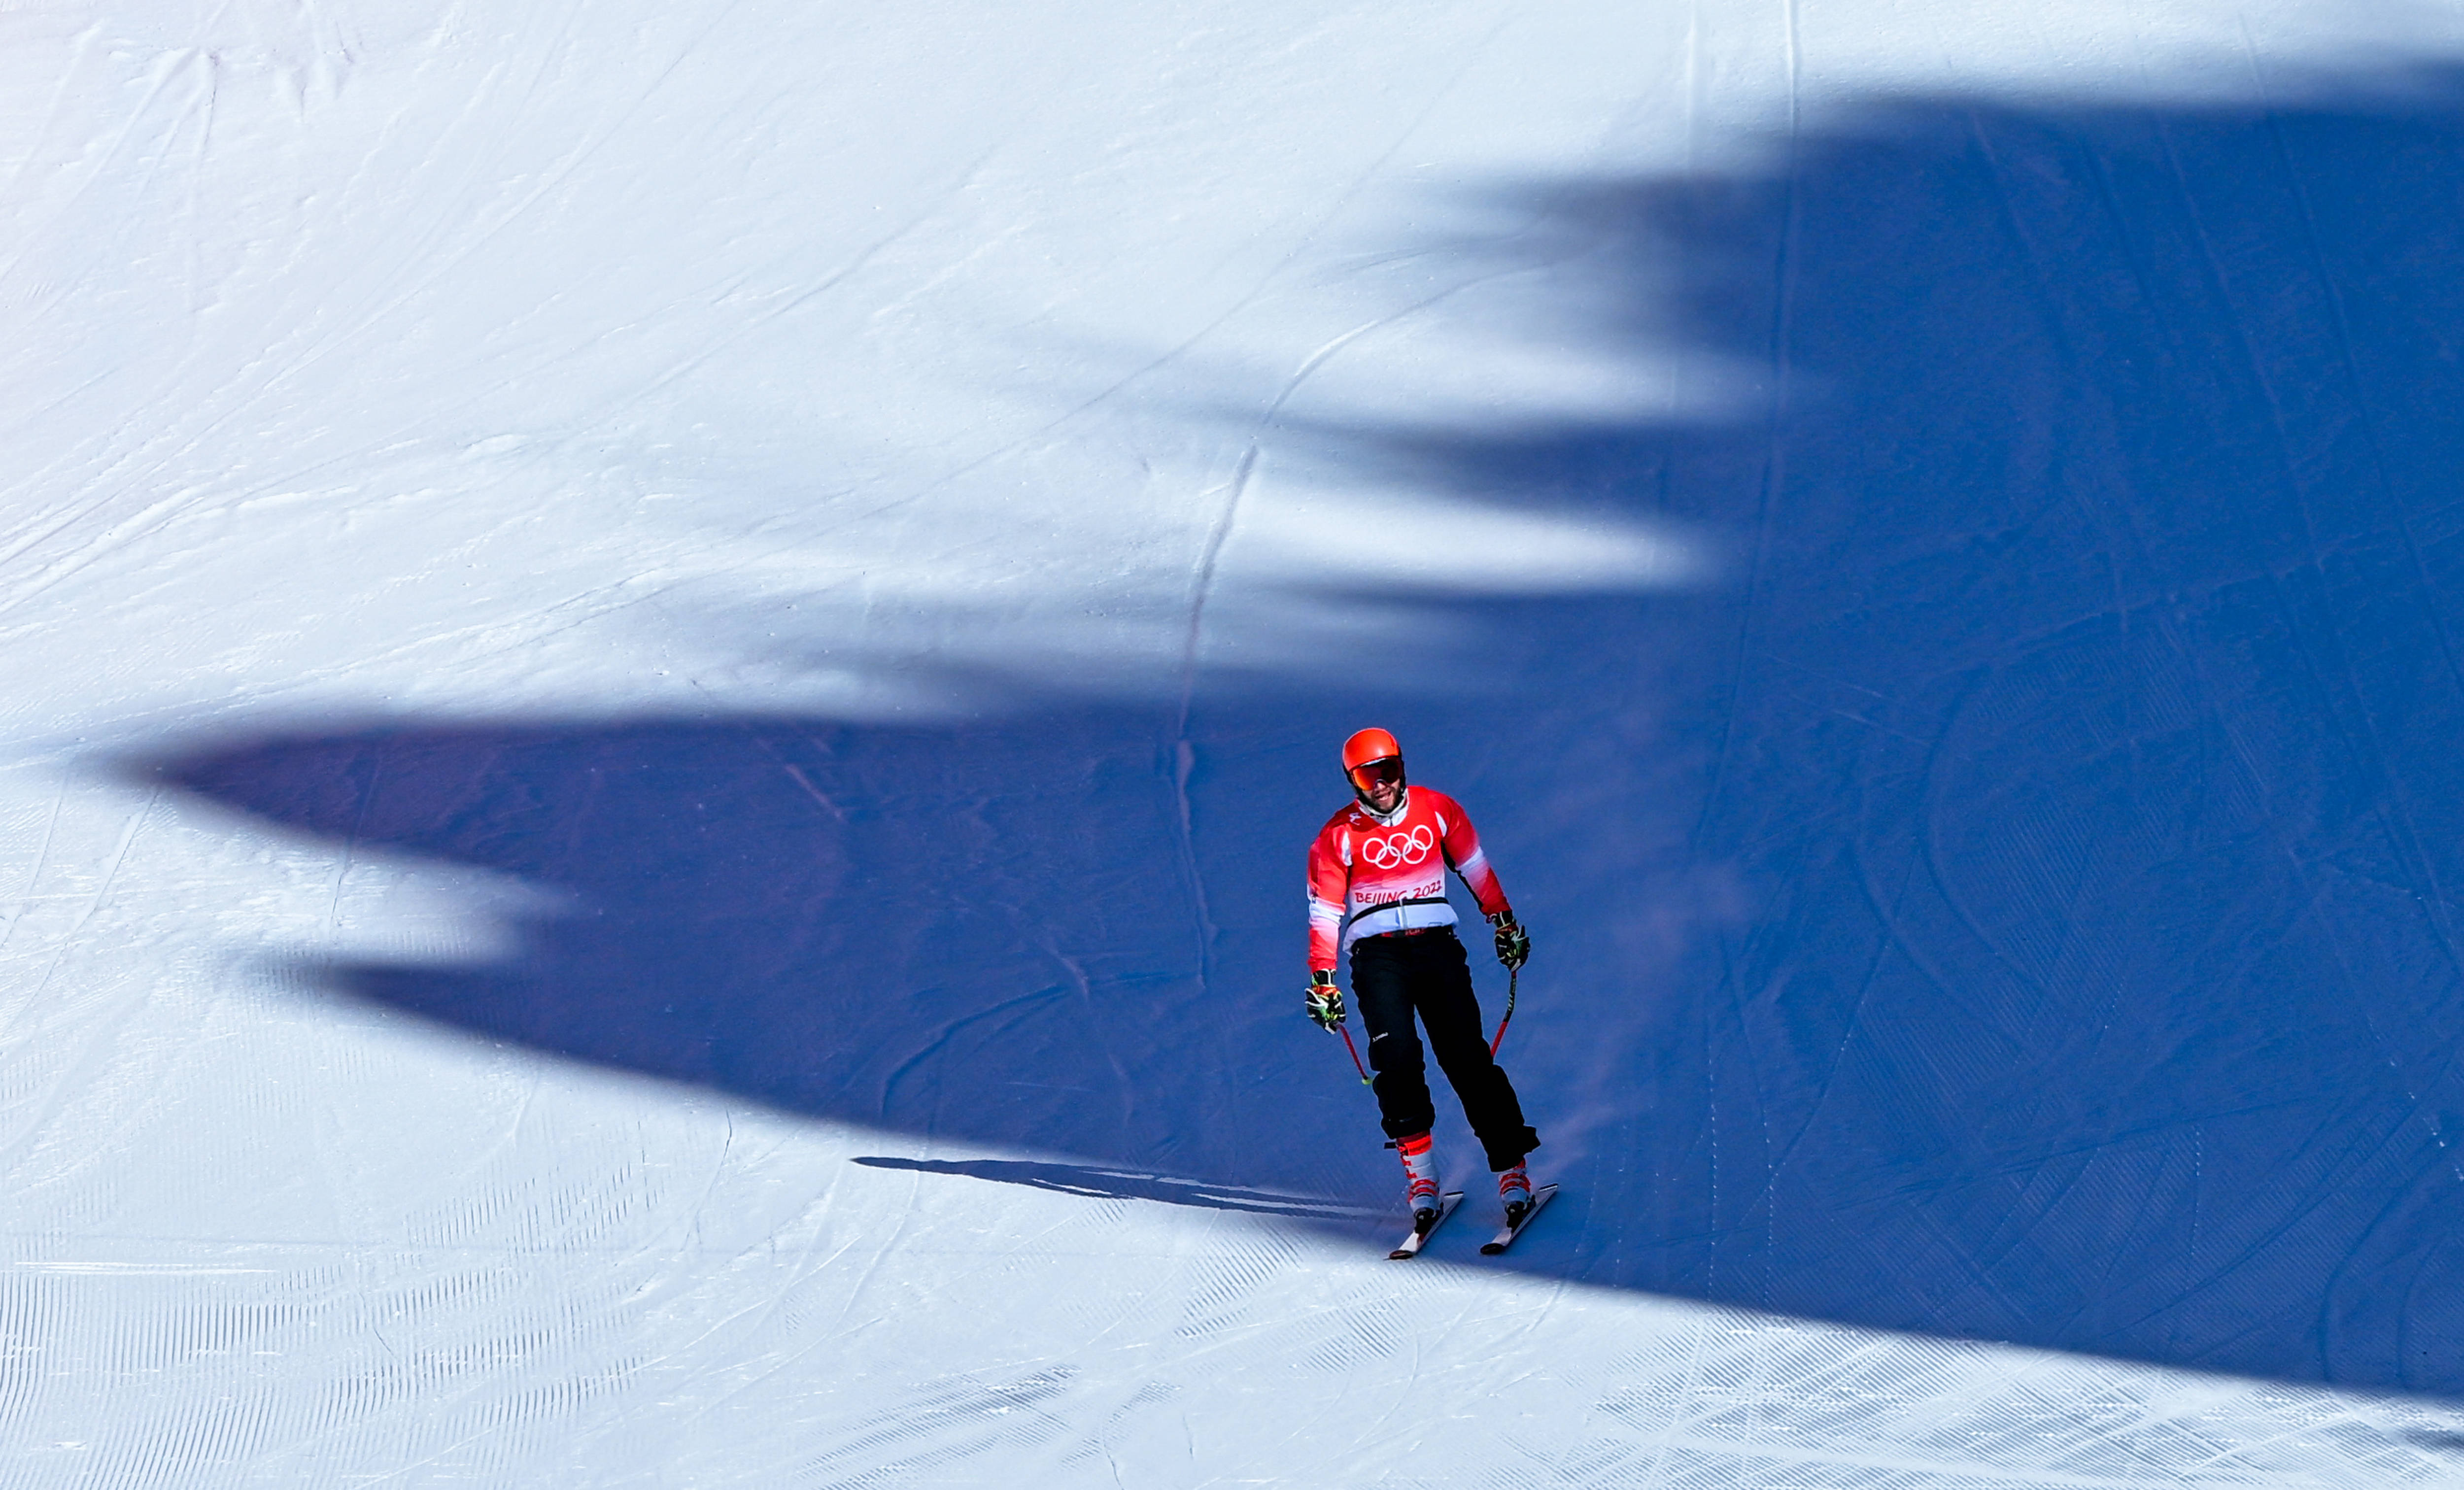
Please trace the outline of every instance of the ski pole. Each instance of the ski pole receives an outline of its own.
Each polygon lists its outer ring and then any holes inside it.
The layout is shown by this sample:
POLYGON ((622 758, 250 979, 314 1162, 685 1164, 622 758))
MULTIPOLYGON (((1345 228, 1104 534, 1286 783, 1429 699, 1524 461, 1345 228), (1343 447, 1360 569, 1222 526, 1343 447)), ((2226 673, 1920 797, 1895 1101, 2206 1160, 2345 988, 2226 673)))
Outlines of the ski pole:
POLYGON ((1514 1011, 1519 975, 1519 968, 1509 969, 1509 994, 1508 1002, 1491 1046, 1491 1054, 1493 1059, 1502 1045, 1503 1038, 1514 1011))
POLYGON ((1371 1078, 1362 1063, 1357 1049, 1348 1029, 1348 1024, 1339 1023, 1336 1027, 1343 1037, 1364 1085, 1371 1085, 1371 1078))

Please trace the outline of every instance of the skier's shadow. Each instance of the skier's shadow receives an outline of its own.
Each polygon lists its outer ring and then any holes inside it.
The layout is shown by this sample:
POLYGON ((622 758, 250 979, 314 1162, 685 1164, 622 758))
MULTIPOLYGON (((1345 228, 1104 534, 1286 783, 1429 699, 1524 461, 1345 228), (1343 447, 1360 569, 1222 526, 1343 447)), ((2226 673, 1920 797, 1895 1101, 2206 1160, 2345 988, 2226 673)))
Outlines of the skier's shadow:
POLYGON ((341 967, 331 987, 464 1030, 899 1134, 1065 1157, 1061 1169, 956 1169, 941 1176, 1151 1196, 1388 1196, 1396 1183, 1347 1061, 1298 1012, 1299 849, 1339 793, 1326 753, 1361 723, 1397 728, 1422 777, 1464 799, 1538 944, 1507 1057, 1568 1192, 1507 1266, 1842 1321, 2310 1380, 2464 1391, 2464 1189, 2445 1147, 2464 1127, 2464 961, 2459 604, 2464 604, 2464 136, 2450 78, 2411 79, 2403 102, 2323 99, 2261 114, 2207 106, 2030 110, 1921 100, 1805 134, 1776 174, 1536 183, 1499 195, 1519 227, 1505 253, 1597 267, 1568 307, 1594 333, 1765 367, 1773 403, 1729 425, 1671 419, 1448 431, 1284 420, 1279 449, 1487 501, 1675 519, 1739 537, 1735 581, 1708 597, 1441 604, 1508 687, 1492 699, 1361 705, 1331 687, 1202 689, 1184 741, 1177 711, 1045 701, 982 725, 903 727, 776 718, 326 731, 199 747, 143 773, 288 828, 510 874, 562 895, 493 967, 341 967))
POLYGON ((871 1168, 938 1175, 954 1175, 1092 1198, 1133 1200, 1293 1218, 1331 1224, 1349 1222, 1362 1225, 1387 1213, 1383 1209, 1232 1185, 1212 1184, 1161 1174, 1046 1162, 986 1160, 930 1160, 890 1156, 859 1156, 851 1162, 871 1168))

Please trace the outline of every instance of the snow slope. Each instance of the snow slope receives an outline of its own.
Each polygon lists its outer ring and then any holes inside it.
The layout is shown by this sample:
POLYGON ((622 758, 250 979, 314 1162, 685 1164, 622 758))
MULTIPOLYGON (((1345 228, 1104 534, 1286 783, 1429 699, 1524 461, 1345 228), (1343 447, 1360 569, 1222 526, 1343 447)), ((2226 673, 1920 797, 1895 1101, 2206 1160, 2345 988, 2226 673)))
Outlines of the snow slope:
POLYGON ((2464 100, 2452 8, 2256 3, 1273 6, 196 4, 0 10, 8 505, 0 514, 0 1458, 9 1484, 2337 1485, 2464 1483, 2459 1013, 2455 458, 2464 100), (1299 1017, 1300 846, 1339 798, 1334 743, 1375 721, 1474 812, 1538 947, 1507 1056, 1568 1193, 1511 1256, 1479 1260, 1472 1223, 1407 1268, 1379 1260, 1397 1180, 1349 1062, 1299 1017))

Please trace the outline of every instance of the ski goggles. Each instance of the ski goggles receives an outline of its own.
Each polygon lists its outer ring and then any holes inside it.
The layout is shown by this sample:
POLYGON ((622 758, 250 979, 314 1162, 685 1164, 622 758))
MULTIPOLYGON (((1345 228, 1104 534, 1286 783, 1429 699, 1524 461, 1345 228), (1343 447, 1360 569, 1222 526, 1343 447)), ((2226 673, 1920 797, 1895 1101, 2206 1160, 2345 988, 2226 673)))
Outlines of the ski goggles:
POLYGON ((1365 793, 1381 784, 1402 785, 1405 779, 1403 762, 1399 756, 1391 756, 1366 762, 1350 770, 1349 775, 1357 789, 1365 793))

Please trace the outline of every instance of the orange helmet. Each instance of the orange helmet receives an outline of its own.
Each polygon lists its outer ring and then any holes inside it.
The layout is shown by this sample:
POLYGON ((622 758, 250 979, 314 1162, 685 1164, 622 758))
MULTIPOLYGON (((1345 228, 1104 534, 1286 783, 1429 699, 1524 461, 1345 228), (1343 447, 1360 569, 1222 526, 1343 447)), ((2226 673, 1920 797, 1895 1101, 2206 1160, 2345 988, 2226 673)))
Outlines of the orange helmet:
POLYGON ((1373 780, 1389 770, 1398 781, 1402 775, 1401 748, 1393 734, 1384 729, 1371 728, 1356 732, 1344 744, 1342 756, 1346 775, 1357 792, 1365 793, 1373 780), (1386 770, 1370 772, 1363 769, 1379 765, 1386 770))

